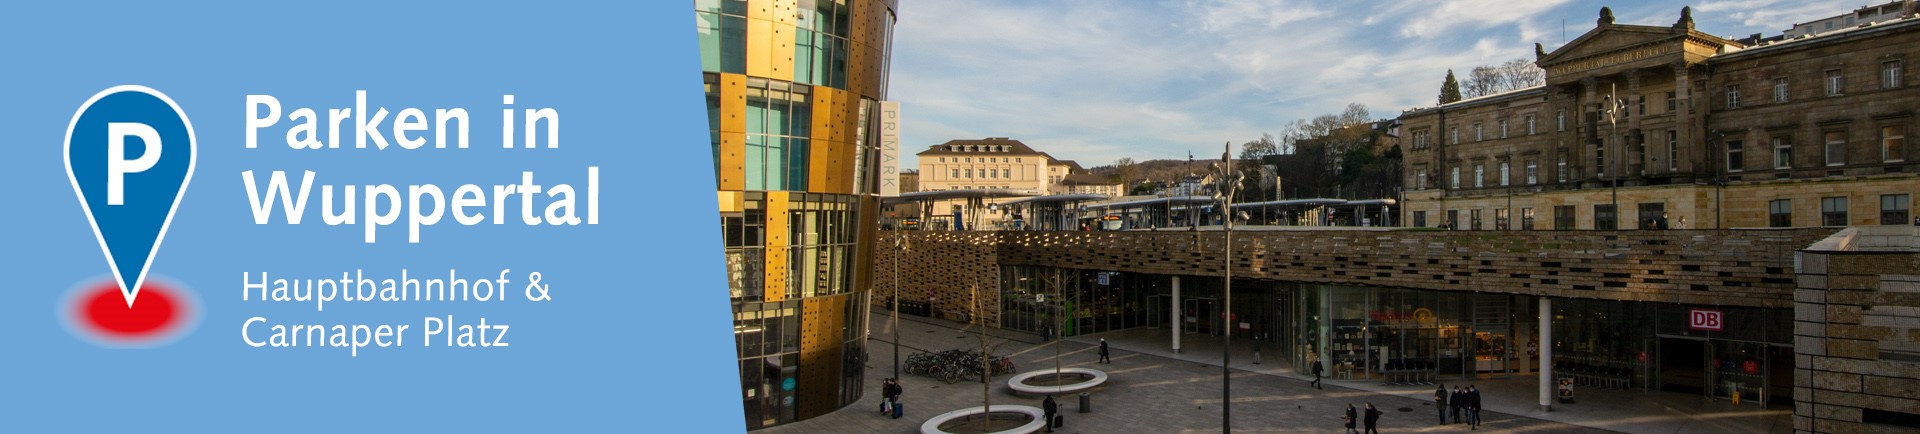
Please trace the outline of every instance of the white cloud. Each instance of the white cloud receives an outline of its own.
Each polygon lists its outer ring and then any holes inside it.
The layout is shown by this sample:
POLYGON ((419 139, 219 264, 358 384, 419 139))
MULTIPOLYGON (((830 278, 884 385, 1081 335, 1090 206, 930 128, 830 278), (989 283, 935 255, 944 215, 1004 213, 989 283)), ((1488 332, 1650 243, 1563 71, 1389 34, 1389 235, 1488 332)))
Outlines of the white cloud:
POLYGON ((1187 0, 1186 6, 1198 20, 1203 31, 1229 32, 1261 29, 1270 30, 1280 30, 1283 26, 1325 16, 1328 12, 1301 1, 1283 0, 1240 1, 1232 0, 1187 0))
MULTIPOLYGON (((1560 46, 1562 21, 1569 39, 1592 29, 1598 6, 1572 6, 1568 0, 1454 0, 1382 3, 1292 0, 1164 0, 1159 2, 974 0, 943 0, 904 4, 896 28, 890 97, 904 103, 906 153, 956 138, 1013 137, 1059 157, 1096 167, 1122 157, 1146 159, 1183 157, 1189 148, 1208 156, 1224 141, 1239 143, 1281 130, 1290 121, 1338 111, 1351 101, 1367 104, 1376 118, 1390 118, 1406 108, 1432 105, 1447 69, 1459 71, 1518 58, 1532 59, 1533 42, 1550 49, 1560 46)), ((1718 0, 1694 8, 1700 30, 1721 34, 1776 33, 1794 21, 1845 12, 1855 6, 1824 0, 1810 7, 1791 0, 1718 0), (1776 21, 1788 22, 1778 28, 1752 29, 1776 21)), ((1678 16, 1679 3, 1639 2, 1614 7, 1622 24, 1668 25, 1678 16)))
POLYGON ((1406 16, 1398 33, 1406 38, 1425 38, 1460 29, 1475 30, 1505 25, 1535 17, 1546 11, 1564 4, 1569 0, 1442 0, 1422 2, 1401 2, 1385 7, 1384 14, 1406 16))

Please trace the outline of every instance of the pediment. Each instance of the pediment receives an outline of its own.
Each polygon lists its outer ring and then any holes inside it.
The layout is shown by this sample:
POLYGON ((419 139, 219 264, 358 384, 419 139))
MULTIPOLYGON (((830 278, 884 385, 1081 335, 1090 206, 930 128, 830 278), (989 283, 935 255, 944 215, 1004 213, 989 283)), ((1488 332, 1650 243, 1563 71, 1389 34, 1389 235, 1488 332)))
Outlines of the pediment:
POLYGON ((1635 26, 1625 25, 1610 25, 1596 28, 1588 32, 1538 59, 1537 64, 1544 68, 1554 64, 1614 52, 1631 47, 1667 40, 1671 40, 1677 45, 1689 32, 1685 30, 1668 27, 1635 26))

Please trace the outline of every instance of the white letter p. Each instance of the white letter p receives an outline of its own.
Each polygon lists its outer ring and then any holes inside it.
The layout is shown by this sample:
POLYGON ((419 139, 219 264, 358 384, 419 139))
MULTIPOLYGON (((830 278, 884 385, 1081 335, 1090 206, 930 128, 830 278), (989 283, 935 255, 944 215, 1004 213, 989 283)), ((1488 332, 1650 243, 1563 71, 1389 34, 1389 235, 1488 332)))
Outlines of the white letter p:
POLYGON ((161 140, 156 130, 146 124, 126 122, 110 122, 108 126, 108 205, 124 205, 124 176, 129 173, 138 173, 152 168, 161 156, 161 140), (132 160, 125 159, 127 136, 135 136, 144 142, 144 151, 140 156, 132 160))

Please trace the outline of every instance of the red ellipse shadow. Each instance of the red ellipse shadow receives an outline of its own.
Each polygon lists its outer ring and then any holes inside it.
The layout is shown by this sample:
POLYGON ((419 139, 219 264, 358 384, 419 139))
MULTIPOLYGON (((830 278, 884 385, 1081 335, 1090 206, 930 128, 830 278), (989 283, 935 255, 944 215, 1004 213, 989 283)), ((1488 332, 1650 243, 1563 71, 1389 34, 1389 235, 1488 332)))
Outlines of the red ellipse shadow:
POLYGON ((120 341, 145 341, 163 337, 186 321, 186 307, 171 288, 152 283, 144 284, 133 304, 129 306, 117 285, 109 282, 104 285, 87 290, 80 295, 74 307, 76 322, 102 337, 120 341))

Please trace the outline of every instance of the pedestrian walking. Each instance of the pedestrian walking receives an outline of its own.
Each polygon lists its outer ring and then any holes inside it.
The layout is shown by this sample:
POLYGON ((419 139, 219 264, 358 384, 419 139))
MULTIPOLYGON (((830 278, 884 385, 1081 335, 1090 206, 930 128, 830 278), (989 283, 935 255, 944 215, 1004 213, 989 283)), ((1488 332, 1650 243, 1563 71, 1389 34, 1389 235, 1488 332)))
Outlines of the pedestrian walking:
POLYGON ((1314 376, 1314 380, 1311 382, 1311 386, 1317 389, 1324 389, 1321 385, 1321 377, 1324 371, 1322 362, 1316 358, 1311 365, 1311 370, 1314 376))
POLYGON ((1055 418, 1058 411, 1058 405, 1050 393, 1044 400, 1042 404, 1044 423, 1047 427, 1046 432, 1053 432, 1055 418))
POLYGON ((1358 434, 1359 432, 1356 428, 1358 421, 1358 414, 1355 407, 1351 404, 1349 404, 1345 411, 1344 418, 1343 416, 1344 426, 1348 434, 1358 434))
POLYGON ((1111 363, 1108 342, 1103 338, 1101 338, 1099 348, 1099 363, 1109 364, 1111 363))
POLYGON ((1462 415, 1462 410, 1466 402, 1466 398, 1464 393, 1457 384, 1453 389, 1449 397, 1449 409, 1451 416, 1451 423, 1459 423, 1463 422, 1462 415))
POLYGON ((894 399, 894 378, 885 378, 882 384, 882 394, 883 398, 880 404, 880 414, 887 415, 892 412, 892 406, 894 399))
POLYGON ((1440 424, 1447 424, 1447 407, 1449 394, 1443 384, 1436 387, 1435 398, 1435 406, 1438 416, 1440 424))
POLYGON ((1670 223, 1670 213, 1663 212, 1660 216, 1657 221, 1657 225, 1658 229, 1663 230, 1667 230, 1671 228, 1670 223))
POLYGON ((1469 418, 1469 423, 1472 429, 1477 429, 1481 422, 1480 416, 1481 410, 1481 395, 1475 386, 1469 386, 1468 391, 1468 401, 1467 406, 1469 418))
POLYGON ((1689 225, 1686 216, 1681 216, 1678 220, 1677 224, 1675 225, 1675 229, 1684 230, 1689 229, 1689 225))
POLYGON ((1382 414, 1370 401, 1366 405, 1364 420, 1364 425, 1365 429, 1364 434, 1378 434, 1377 427, 1377 422, 1382 414))

